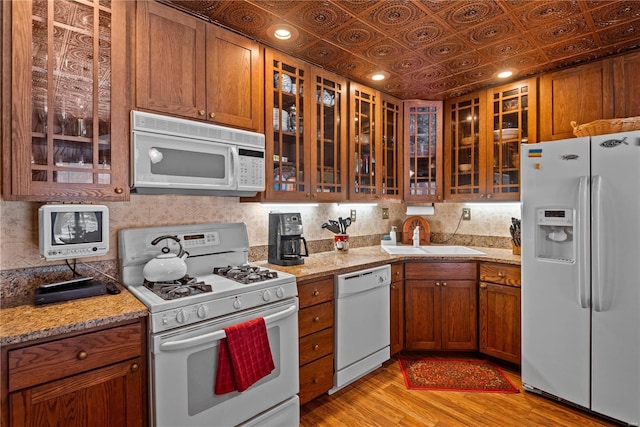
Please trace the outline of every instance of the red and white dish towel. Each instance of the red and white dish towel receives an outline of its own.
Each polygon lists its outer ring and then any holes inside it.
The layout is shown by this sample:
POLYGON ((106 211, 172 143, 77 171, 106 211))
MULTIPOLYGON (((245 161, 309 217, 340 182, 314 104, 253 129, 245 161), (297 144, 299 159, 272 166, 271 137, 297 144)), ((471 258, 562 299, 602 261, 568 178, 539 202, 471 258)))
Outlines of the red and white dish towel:
POLYGON ((272 372, 275 368, 269 344, 266 326, 264 318, 260 317, 243 323, 224 328, 227 337, 220 341, 219 347, 217 368, 214 391, 217 395, 237 391, 242 392, 259 380, 272 372))

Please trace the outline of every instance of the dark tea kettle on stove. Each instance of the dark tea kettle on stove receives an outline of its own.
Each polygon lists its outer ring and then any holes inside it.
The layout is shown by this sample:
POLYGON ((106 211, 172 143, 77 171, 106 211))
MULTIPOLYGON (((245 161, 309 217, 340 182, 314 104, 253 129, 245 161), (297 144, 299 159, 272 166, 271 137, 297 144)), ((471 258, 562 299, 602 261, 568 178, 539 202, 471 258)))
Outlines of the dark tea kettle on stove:
POLYGON ((189 254, 188 252, 184 251, 179 238, 172 235, 164 235, 156 238, 150 243, 155 246, 161 241, 167 239, 173 240, 179 244, 179 254, 171 253, 169 247, 165 246, 161 249, 162 253, 158 255, 146 263, 143 269, 143 273, 144 279, 150 282, 169 282, 181 279, 187 274, 187 265, 185 261, 189 254))

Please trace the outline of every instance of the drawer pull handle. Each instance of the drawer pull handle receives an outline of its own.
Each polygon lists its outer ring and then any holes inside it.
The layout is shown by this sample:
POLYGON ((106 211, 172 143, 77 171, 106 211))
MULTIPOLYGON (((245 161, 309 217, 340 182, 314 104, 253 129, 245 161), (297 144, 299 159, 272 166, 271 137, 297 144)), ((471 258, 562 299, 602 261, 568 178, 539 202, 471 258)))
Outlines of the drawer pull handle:
POLYGON ((137 372, 139 368, 139 365, 134 363, 135 364, 132 364, 130 369, 132 373, 133 372, 137 372))
POLYGON ((314 317, 313 322, 318 322, 320 320, 319 316, 315 316, 317 317, 314 317))
POLYGON ((77 359, 80 360, 84 360, 86 359, 88 355, 86 351, 80 351, 77 355, 77 359))
POLYGON ((481 289, 485 289, 487 288, 487 284, 483 283, 481 283, 480 286, 481 289))
POLYGON ((319 382, 319 378, 315 377, 312 379, 312 381, 314 384, 318 384, 319 382))
POLYGON ((313 296, 316 297, 320 295, 320 292, 318 290, 314 290, 313 292, 313 296))
POLYGON ((501 271, 498 272, 498 277, 502 278, 503 277, 505 276, 505 273, 501 271))
POLYGON ((313 347, 313 350, 316 351, 319 349, 319 345, 317 344, 316 343, 313 347))

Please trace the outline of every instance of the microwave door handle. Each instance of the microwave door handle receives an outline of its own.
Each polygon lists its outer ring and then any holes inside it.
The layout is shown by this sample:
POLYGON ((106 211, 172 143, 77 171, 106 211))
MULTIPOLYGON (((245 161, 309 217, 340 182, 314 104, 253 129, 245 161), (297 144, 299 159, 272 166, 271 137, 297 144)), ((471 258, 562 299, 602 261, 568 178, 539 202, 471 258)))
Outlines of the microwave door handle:
POLYGON ((235 145, 230 148, 232 158, 229 166, 229 170, 230 174, 229 173, 230 180, 229 178, 229 183, 232 188, 236 187, 235 181, 236 179, 236 165, 239 165, 239 156, 238 149, 235 145))
MULTIPOLYGON (((224 330, 219 330, 217 331, 203 335, 181 340, 162 343, 160 346, 160 351, 170 351, 181 350, 212 342, 218 341, 226 337, 226 334, 224 330)), ((264 317, 264 320, 267 327, 271 324, 289 316, 297 311, 297 305, 293 305, 280 312, 264 317)))

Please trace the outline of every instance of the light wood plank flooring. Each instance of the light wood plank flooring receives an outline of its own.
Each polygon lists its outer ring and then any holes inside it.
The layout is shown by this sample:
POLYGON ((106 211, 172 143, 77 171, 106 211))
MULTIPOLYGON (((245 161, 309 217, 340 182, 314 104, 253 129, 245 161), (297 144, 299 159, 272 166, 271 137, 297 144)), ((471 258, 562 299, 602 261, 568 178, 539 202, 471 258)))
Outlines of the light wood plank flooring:
POLYGON ((523 391, 520 373, 512 368, 501 366, 508 378, 521 392, 514 394, 411 390, 406 388, 397 357, 393 357, 379 369, 332 395, 324 395, 308 403, 301 408, 301 427, 322 426, 373 427, 404 426, 427 426, 448 427, 452 426, 533 427, 551 426, 556 427, 615 426, 615 424, 569 406, 523 391))

